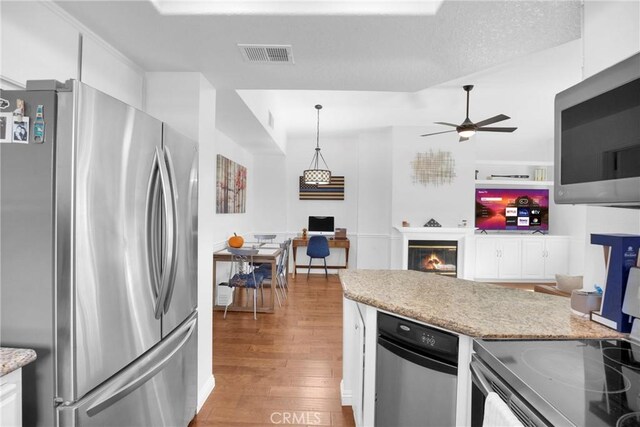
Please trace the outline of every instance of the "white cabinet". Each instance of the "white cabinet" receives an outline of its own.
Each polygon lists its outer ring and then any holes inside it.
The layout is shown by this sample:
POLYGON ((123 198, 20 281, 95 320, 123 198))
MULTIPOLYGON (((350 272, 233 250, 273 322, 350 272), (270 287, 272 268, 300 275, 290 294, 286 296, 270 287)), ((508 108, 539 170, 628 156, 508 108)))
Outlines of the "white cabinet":
POLYGON ((567 274, 569 270, 569 238, 565 236, 500 236, 482 235, 476 237, 476 247, 475 278, 485 280, 523 281, 542 280, 546 281, 554 279, 555 274, 567 274))
POLYGON ((520 238, 486 236, 478 236, 476 239, 476 253, 475 274, 476 278, 487 279, 512 279, 516 280, 521 278, 521 248, 522 242, 520 238))
POLYGON ((365 343, 366 329, 363 311, 366 307, 345 298, 343 300, 343 361, 342 404, 352 406, 354 418, 356 426, 362 426, 364 415, 364 384, 365 378, 364 374, 365 358, 365 343))
POLYGON ((17 369, 0 378, 0 426, 5 427, 20 427, 22 426, 21 377, 21 369, 17 369))
POLYGON ((569 239, 562 237, 548 237, 536 239, 525 239, 522 243, 522 279, 554 279, 555 274, 567 274, 569 270, 569 239))
POLYGON ((352 376, 352 407, 356 426, 363 426, 363 403, 364 381, 365 344, 365 324, 357 304, 356 305, 354 320, 355 324, 353 334, 354 341, 353 342, 355 353, 353 357, 354 362, 352 376))

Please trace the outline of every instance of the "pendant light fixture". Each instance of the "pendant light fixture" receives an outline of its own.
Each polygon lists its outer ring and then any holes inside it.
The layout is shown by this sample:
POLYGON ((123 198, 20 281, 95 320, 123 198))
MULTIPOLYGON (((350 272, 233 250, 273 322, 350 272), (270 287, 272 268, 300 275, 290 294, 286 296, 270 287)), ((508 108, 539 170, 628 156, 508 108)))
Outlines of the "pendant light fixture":
POLYGON ((320 109, 322 109, 322 105, 315 105, 317 112, 317 143, 314 154, 309 169, 305 170, 303 174, 304 183, 313 185, 326 184, 330 184, 331 173, 322 154, 319 145, 319 119, 320 109), (320 158, 324 164, 325 169, 319 169, 319 163, 320 158))

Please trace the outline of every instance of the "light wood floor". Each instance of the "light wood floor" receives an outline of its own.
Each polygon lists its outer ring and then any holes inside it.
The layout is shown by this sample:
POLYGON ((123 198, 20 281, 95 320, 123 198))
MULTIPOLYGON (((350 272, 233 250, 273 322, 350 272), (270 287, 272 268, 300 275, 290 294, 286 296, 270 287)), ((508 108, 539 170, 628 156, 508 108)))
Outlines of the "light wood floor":
POLYGON ((340 399, 340 382, 342 375, 342 290, 337 276, 312 275, 307 282, 306 274, 302 274, 289 281, 290 290, 288 300, 273 314, 258 314, 258 320, 253 320, 252 313, 230 312, 224 320, 221 312, 214 312, 213 329, 213 371, 216 382, 215 389, 189 427, 220 426, 236 426, 241 427, 283 425, 291 426, 318 425, 354 426, 351 407, 342 407, 340 399))

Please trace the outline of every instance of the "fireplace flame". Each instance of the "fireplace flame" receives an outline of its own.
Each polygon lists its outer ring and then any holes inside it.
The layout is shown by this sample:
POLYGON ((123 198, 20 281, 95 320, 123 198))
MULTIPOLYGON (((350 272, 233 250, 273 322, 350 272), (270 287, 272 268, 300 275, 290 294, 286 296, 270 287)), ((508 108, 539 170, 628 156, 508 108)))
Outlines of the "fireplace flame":
POLYGON ((424 258, 422 264, 424 269, 427 270, 439 270, 440 268, 441 262, 439 258, 433 253, 431 255, 424 258))

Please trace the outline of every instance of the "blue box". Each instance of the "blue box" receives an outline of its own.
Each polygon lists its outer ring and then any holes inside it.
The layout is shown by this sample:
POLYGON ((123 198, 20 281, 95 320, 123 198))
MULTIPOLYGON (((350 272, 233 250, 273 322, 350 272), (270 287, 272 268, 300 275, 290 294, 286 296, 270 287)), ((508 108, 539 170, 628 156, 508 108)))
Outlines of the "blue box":
POLYGON ((628 234, 591 234, 591 243, 604 246, 605 257, 607 270, 606 285, 604 292, 600 313, 593 312, 590 319, 623 333, 630 333, 633 319, 628 315, 622 312, 622 309, 630 268, 637 265, 640 242, 640 236, 628 234))

